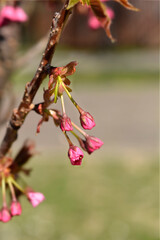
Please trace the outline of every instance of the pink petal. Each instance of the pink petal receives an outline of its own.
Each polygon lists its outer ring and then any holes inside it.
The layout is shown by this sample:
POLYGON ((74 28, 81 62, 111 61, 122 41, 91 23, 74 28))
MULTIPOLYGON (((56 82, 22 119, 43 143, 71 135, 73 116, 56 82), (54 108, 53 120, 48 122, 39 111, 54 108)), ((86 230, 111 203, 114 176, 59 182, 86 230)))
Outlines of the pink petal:
POLYGON ((4 7, 3 7, 0 13, 0 15, 2 18, 6 18, 10 20, 11 21, 15 21, 15 8, 11 6, 6 6, 4 7))
POLYGON ((114 12, 111 8, 107 7, 107 14, 111 20, 112 19, 115 17, 115 13, 114 12))
POLYGON ((16 201, 17 202, 12 202, 10 210, 12 215, 12 216, 21 215, 22 209, 20 203, 16 201))
POLYGON ((104 144, 100 139, 93 136, 89 136, 88 134, 88 137, 86 139, 85 146, 88 153, 90 154, 96 150, 97 150, 104 144))
POLYGON ((88 24, 90 28, 95 30, 99 28, 100 26, 101 28, 101 25, 97 18, 94 16, 90 16, 88 22, 88 24))
POLYGON ((29 192, 28 191, 27 196, 33 207, 35 207, 39 205, 45 198, 43 194, 39 192, 29 192))
POLYGON ((28 16, 27 15, 22 8, 18 7, 16 7, 15 10, 16 21, 20 22, 24 22, 28 20, 28 16))
MULTIPOLYGON (((97 18, 93 13, 94 12, 89 11, 89 16, 88 23, 89 27, 93 29, 94 30, 95 30, 101 27, 101 23, 100 22, 97 18)), ((116 16, 115 15, 114 12, 111 8, 107 7, 106 10, 107 14, 111 20, 112 19, 116 16)), ((107 1, 105 0, 103 1, 101 2, 103 2, 107 1)))
POLYGON ((71 124, 71 119, 65 114, 63 114, 63 116, 61 120, 60 127, 62 131, 72 131, 73 129, 72 122, 71 124))
POLYGON ((23 9, 19 7, 8 6, 4 6, 6 7, 3 7, 0 13, 0 26, 4 25, 5 20, 8 20, 12 22, 24 22, 28 20, 28 16, 27 15, 23 9))
POLYGON ((94 119, 90 113, 86 112, 81 109, 80 112, 80 118, 81 126, 85 129, 91 130, 95 125, 94 119))
POLYGON ((2 208, 1 213, 1 221, 5 223, 11 220, 11 215, 8 209, 9 208, 2 208))
POLYGON ((82 161, 84 155, 80 148, 79 148, 76 146, 70 146, 68 153, 68 158, 69 156, 72 165, 81 165, 82 161))

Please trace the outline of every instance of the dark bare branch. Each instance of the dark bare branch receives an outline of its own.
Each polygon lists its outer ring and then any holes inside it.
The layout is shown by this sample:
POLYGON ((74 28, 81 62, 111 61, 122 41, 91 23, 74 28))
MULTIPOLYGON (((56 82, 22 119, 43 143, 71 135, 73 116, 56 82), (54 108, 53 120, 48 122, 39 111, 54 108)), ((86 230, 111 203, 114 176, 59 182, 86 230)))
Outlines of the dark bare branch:
POLYGON ((60 13, 55 13, 55 16, 53 17, 52 24, 48 41, 46 48, 43 54, 38 68, 32 81, 26 85, 24 94, 22 99, 19 105, 18 109, 14 109, 8 126, 3 140, 0 147, 0 158, 2 158, 8 151, 16 139, 18 135, 18 131, 22 125, 27 115, 30 111, 32 108, 32 102, 43 80, 44 80, 48 73, 47 74, 47 69, 51 62, 56 46, 58 42, 64 26, 71 12, 71 9, 67 10, 68 2, 68 0, 66 0, 66 2, 60 13))

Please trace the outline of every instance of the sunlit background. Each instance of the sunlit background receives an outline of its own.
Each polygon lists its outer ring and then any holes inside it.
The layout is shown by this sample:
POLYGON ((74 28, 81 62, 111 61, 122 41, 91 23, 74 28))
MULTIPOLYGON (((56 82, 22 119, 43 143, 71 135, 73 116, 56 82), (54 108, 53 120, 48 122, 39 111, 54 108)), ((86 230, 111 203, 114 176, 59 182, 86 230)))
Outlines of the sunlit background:
MULTIPOLYGON (((91 113, 95 117, 96 126, 90 134, 102 139, 104 143, 103 147, 89 156, 86 153, 81 167, 72 166, 67 156, 68 145, 62 133, 51 121, 42 125, 40 134, 36 135, 36 126, 41 117, 34 113, 30 113, 20 131, 18 140, 14 144, 11 154, 14 156, 26 138, 35 139, 37 154, 27 166, 33 169, 30 177, 22 178, 37 191, 43 192, 46 198, 44 202, 34 209, 23 196, 21 199, 23 210, 22 216, 13 218, 11 222, 6 224, 0 223, 0 240, 7 240, 43 240, 152 240, 159 240, 158 227, 158 120, 159 41, 159 1, 148 1, 136 0, 131 2, 142 11, 138 12, 131 12, 115 2, 109 2, 108 6, 113 10, 115 16, 111 28, 113 36, 118 40, 113 45, 107 38, 102 28, 91 29, 88 24, 88 10, 77 7, 63 34, 52 62, 54 66, 63 66, 74 60, 78 61, 77 69, 74 75, 70 77, 72 89, 72 95, 82 108, 91 113)), ((12 104, 15 108, 22 96, 25 84, 32 79, 39 63, 46 43, 53 13, 61 8, 61 3, 57 1, 56 3, 40 1, 24 1, 23 6, 29 16, 28 22, 24 23, 20 28, 14 25, 8 31, 0 27, 0 36, 5 35, 8 42, 12 40, 7 53, 7 63, 1 59, 0 74, 0 85, 2 90, 2 79, 6 79, 5 90, 1 91, 0 106, 0 120, 6 113, 6 109, 12 104), (10 33, 14 30, 14 38, 10 39, 10 33)), ((66 95, 65 100, 67 114, 79 125, 79 115, 66 95)), ((47 78, 35 99, 34 103, 41 102, 43 89, 47 84, 47 78)), ((4 135, 7 116, 0 127, 0 140, 4 135)), ((1 36, 0 40, 1 48, 4 43, 1 36)))

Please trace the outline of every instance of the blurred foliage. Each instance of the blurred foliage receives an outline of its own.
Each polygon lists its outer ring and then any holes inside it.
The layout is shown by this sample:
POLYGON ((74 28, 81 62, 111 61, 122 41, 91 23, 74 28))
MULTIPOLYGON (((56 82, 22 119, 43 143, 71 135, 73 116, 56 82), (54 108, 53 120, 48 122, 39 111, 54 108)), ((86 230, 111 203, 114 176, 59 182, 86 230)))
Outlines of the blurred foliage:
MULTIPOLYGON (((150 49, 136 48, 130 49, 116 48, 111 51, 107 50, 108 49, 103 50, 83 49, 71 49, 59 47, 56 53, 54 58, 53 65, 56 64, 56 66, 63 66, 69 62, 74 60, 78 61, 75 74, 71 77, 72 83, 76 86, 82 86, 88 84, 92 84, 97 86, 97 83, 104 84, 113 85, 115 84, 119 86, 121 85, 125 86, 132 85, 143 86, 147 84, 158 84, 159 78, 158 49, 150 49)), ((27 64, 22 68, 14 72, 12 77, 12 81, 18 86, 22 86, 33 78, 35 71, 39 63, 40 56, 33 56, 32 61, 27 64)))
POLYGON ((46 198, 45 202, 35 209, 23 198, 23 212, 21 218, 17 217, 7 224, 1 225, 1 240, 9 239, 14 240, 21 239, 26 240, 30 239, 39 240, 43 239, 50 240, 54 239, 59 240, 120 240, 158 240, 158 161, 151 159, 144 160, 138 159, 133 160, 129 159, 114 159, 104 156, 98 157, 85 158, 83 165, 80 167, 75 167, 71 166, 68 159, 61 155, 38 157, 31 163, 35 170, 32 174, 32 178, 27 180, 31 181, 34 187, 45 194, 46 198))

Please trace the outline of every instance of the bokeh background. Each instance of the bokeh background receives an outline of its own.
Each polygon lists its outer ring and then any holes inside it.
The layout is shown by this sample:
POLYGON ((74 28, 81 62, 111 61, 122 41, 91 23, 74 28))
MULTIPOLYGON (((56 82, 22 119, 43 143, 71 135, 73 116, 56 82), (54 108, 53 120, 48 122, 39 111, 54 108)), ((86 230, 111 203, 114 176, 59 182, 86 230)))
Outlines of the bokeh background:
MULTIPOLYGON (((36 140, 37 154, 27 166, 33 169, 31 176, 22 178, 37 191, 43 192, 46 198, 45 202, 34 209, 22 196, 23 213, 21 217, 16 217, 10 222, 6 224, 0 224, 0 240, 30 240, 28 239, 41 240, 128 240, 159 240, 158 212, 159 208, 158 189, 158 155, 159 141, 158 137, 159 59, 159 1, 136 1, 131 2, 142 11, 136 13, 125 9, 117 3, 110 2, 108 3, 115 13, 111 29, 118 42, 112 45, 101 28, 96 30, 90 29, 87 23, 88 17, 87 12, 77 8, 63 34, 53 60, 53 65, 62 66, 73 60, 78 61, 77 70, 71 78, 73 91, 72 95, 82 108, 90 112, 95 117, 96 127, 90 132, 104 141, 103 147, 89 156, 86 153, 81 167, 72 167, 67 156, 68 146, 61 132, 54 126, 52 121, 42 124, 41 134, 36 135, 36 127, 40 117, 34 113, 30 113, 20 131, 18 140, 14 143, 12 153, 13 157, 27 137, 36 140)), ((29 16, 29 21, 22 25, 13 24, 7 28, 0 28, 0 117, 1 121, 0 132, 0 139, 2 139, 5 131, 7 119, 12 107, 16 107, 23 93, 24 85, 31 80, 38 65, 46 43, 53 12, 59 10, 61 6, 60 1, 53 2, 35 1, 24 1, 23 6, 29 16)), ((65 99, 67 112, 75 122, 79 122, 79 117, 75 109, 66 97, 65 99)), ((46 79, 34 102, 41 102, 43 88, 48 84, 46 79)))

